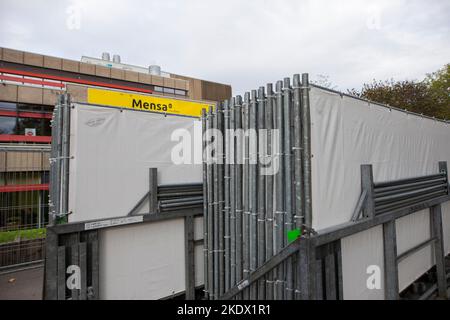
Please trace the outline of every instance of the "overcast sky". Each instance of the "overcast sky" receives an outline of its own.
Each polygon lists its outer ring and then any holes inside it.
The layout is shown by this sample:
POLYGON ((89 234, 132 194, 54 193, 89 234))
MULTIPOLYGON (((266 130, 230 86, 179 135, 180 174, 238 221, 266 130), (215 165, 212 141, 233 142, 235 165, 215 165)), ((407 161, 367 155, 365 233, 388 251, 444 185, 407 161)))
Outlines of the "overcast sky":
POLYGON ((358 88, 372 79, 418 79, 450 62, 450 0, 414 0, 350 1, 295 0, 289 1, 241 0, 162 0, 158 1, 104 0, 33 1, 27 0, 0 0, 0 46, 78 60, 84 55, 98 57, 105 51, 122 56, 122 62, 144 66, 157 63, 166 71, 231 84, 235 95, 295 73, 309 72, 313 79, 326 74, 337 89, 358 88))

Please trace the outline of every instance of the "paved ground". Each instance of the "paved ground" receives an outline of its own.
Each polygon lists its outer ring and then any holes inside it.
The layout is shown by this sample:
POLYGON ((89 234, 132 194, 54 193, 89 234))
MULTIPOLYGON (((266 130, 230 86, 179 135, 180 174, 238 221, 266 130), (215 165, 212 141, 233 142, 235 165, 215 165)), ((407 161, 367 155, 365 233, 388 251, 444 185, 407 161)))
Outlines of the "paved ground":
POLYGON ((35 268, 0 274, 0 300, 42 300, 43 278, 43 266, 35 268))

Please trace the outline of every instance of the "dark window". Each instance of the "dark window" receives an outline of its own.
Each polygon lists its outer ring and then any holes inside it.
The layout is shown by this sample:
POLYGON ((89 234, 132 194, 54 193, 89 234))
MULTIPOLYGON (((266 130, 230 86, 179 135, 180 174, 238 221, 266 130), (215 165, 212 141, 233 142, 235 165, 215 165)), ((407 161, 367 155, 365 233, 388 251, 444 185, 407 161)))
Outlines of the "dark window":
POLYGON ((164 93, 175 94, 175 90, 171 88, 163 88, 163 91, 164 93))
POLYGON ((4 102, 0 102, 0 109, 7 110, 16 111, 17 107, 18 106, 14 103, 4 102))
POLYGON ((15 134, 16 130, 16 121, 17 121, 15 117, 8 117, 0 116, 0 134, 15 134))
POLYGON ((182 90, 175 89, 175 93, 176 95, 180 95, 185 96, 186 95, 186 91, 182 90))

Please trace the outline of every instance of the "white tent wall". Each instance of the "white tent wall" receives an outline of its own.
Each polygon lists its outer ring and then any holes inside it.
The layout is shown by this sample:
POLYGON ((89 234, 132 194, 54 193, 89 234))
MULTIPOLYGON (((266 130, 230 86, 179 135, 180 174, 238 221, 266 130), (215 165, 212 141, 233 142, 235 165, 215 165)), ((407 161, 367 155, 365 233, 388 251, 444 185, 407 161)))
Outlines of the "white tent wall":
MULTIPOLYGON (((439 161, 446 161, 450 166, 450 124, 429 119, 364 101, 319 88, 313 87, 310 92, 311 116, 312 184, 313 206, 313 228, 319 230, 349 221, 361 191, 360 164, 372 164, 375 182, 404 178, 437 173, 439 161)), ((344 295, 344 299, 384 299, 383 287, 379 290, 367 289, 367 266, 376 265, 383 269, 382 249, 383 251, 382 228, 374 228, 342 240, 344 295)), ((430 238, 429 214, 428 209, 400 219, 396 222, 398 253, 399 254, 430 238)), ((430 247, 423 249, 399 264, 399 289, 403 289, 433 265, 430 247)), ((450 205, 447 203, 442 206, 443 214, 446 253, 450 252, 450 205)))
MULTIPOLYGON (((110 300, 119 299, 129 300, 138 299, 159 299, 183 292, 185 288, 184 219, 173 220, 101 230, 99 240, 99 251, 100 299, 110 300)), ((198 245, 195 249, 195 286, 203 285, 203 245, 198 245)), ((195 234, 202 232, 197 226, 202 223, 195 223, 195 234)))
MULTIPOLYGON (((193 164, 194 156, 201 159, 201 121, 199 119, 130 110, 79 104, 75 104, 71 114, 71 134, 70 145, 72 158, 70 164, 69 189, 69 200, 70 222, 122 216, 129 212, 149 189, 149 168, 153 167, 158 169, 158 184, 190 183, 202 183, 202 164, 193 164), (172 140, 171 135, 176 130, 184 130, 191 135, 191 163, 177 164, 172 161, 172 150, 181 142, 172 140), (194 134, 200 136, 194 139, 194 134)), ((148 203, 142 207, 141 212, 148 212, 148 203)))
MULTIPOLYGON (((202 183, 201 148, 201 120, 193 118, 81 104, 75 104, 71 111, 71 155, 69 183, 69 222, 125 216, 149 189, 149 167, 158 168, 158 184, 202 183), (172 150, 181 142, 171 137, 176 130, 183 130, 189 134, 191 146, 191 163, 177 164, 172 161, 172 150), (195 157, 200 160, 199 164, 193 164, 195 157)), ((159 299, 185 291, 185 254, 184 219, 178 219, 99 230, 99 253, 100 299, 159 299)), ((195 285, 203 285, 203 245, 195 245, 195 285)), ((203 223, 201 217, 194 220, 195 239, 203 239, 203 223)), ((140 213, 148 213, 148 201, 140 207, 140 213)))

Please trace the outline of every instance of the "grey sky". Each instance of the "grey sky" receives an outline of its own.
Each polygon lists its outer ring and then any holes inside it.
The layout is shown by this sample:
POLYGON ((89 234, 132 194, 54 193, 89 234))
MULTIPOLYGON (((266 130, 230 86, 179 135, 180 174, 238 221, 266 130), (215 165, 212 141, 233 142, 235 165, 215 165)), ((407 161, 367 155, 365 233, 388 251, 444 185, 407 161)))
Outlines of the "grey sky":
POLYGON ((166 71, 231 84, 235 95, 295 73, 309 72, 314 79, 318 74, 326 74, 338 89, 357 88, 372 79, 418 79, 450 62, 450 0, 404 0, 358 1, 287 0, 281 1, 249 0, 244 1, 228 0, 163 0, 157 1, 93 0, 52 1, 0 0, 0 46, 79 60, 84 55, 99 57, 103 51, 120 54, 124 63, 140 65, 158 64, 166 71))

